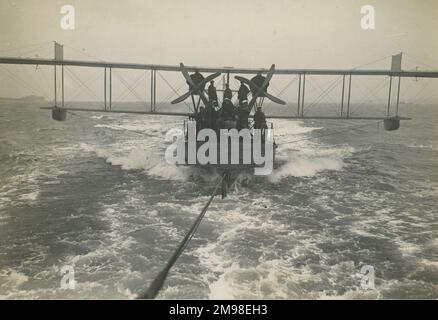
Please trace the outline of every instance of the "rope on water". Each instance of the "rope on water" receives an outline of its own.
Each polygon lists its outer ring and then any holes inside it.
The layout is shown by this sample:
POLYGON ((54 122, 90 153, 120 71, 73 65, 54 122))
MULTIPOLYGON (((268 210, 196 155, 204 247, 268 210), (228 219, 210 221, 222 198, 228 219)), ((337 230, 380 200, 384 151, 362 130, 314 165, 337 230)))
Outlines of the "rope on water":
POLYGON ((225 177, 225 173, 219 180, 214 189, 209 199, 199 215, 190 229, 174 253, 171 257, 166 265, 156 277, 150 285, 147 291, 137 297, 137 299, 154 299, 158 293, 161 289, 165 281, 170 270, 182 253, 196 232, 208 208, 216 194, 219 187, 222 183, 225 177))

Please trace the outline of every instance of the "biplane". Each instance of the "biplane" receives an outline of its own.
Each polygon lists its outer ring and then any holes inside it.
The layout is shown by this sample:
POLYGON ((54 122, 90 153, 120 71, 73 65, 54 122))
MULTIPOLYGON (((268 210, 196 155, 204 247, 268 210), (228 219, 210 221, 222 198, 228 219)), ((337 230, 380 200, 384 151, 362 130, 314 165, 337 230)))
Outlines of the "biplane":
MULTIPOLYGON (((59 121, 66 121, 68 112, 76 112, 80 111, 93 112, 139 114, 146 115, 181 116, 188 118, 184 123, 184 132, 187 140, 187 120, 196 120, 196 116, 203 107, 212 106, 212 101, 206 96, 205 85, 223 74, 224 84, 230 85, 230 74, 239 82, 249 87, 249 93, 251 97, 247 103, 249 118, 253 117, 254 107, 262 107, 266 98, 275 104, 286 105, 285 101, 275 96, 268 90, 269 84, 274 75, 292 75, 298 77, 298 88, 295 114, 277 116, 269 115, 265 118, 289 119, 352 120, 383 120, 385 130, 391 131, 399 129, 401 121, 410 119, 399 115, 401 78, 438 78, 438 71, 406 71, 401 68, 402 53, 392 56, 391 68, 386 70, 338 69, 276 69, 274 64, 269 68, 252 69, 248 68, 187 66, 182 63, 176 66, 172 65, 141 64, 80 60, 64 60, 63 45, 54 42, 54 59, 10 57, 0 57, 0 64, 10 64, 42 66, 53 66, 54 100, 53 106, 42 108, 51 110, 53 119, 59 121), (99 68, 103 70, 104 77, 103 90, 104 103, 102 109, 90 108, 66 107, 65 100, 64 70, 67 67, 99 68), (112 74, 116 69, 139 70, 150 72, 150 100, 149 107, 141 110, 113 109, 112 104, 113 100, 112 96, 113 86, 112 74), (350 113, 351 100, 352 78, 361 76, 389 76, 389 90, 386 116, 355 116, 350 113), (312 116, 306 115, 305 110, 306 78, 314 75, 333 75, 342 77, 342 91, 339 107, 339 115, 335 116, 321 114, 312 116), (176 97, 171 103, 176 104, 181 103, 190 98, 192 103, 190 112, 157 111, 157 73, 160 71, 177 72, 182 74, 188 89, 185 93, 176 97), (393 78, 397 80, 395 109, 390 111, 393 78), (59 91, 62 99, 58 100, 59 91), (209 73, 205 78, 202 74, 209 73)), ((228 164, 224 166, 218 162, 217 167, 227 177, 222 188, 222 194, 226 195, 227 190, 232 182, 231 173, 234 170, 240 171, 244 166, 239 159, 238 163, 228 164)), ((273 130, 273 123, 268 123, 269 129, 273 130)), ((239 146, 239 151, 244 147, 242 142, 239 146)), ((251 162, 250 167, 256 165, 251 162)), ((202 165, 197 162, 193 165, 202 165)))
MULTIPOLYGON (((52 106, 41 108, 51 110, 52 118, 57 121, 66 121, 68 112, 89 112, 120 113, 146 115, 179 116, 187 118, 184 122, 184 140, 188 143, 188 120, 195 120, 202 107, 216 107, 205 93, 205 87, 208 82, 223 75, 223 84, 229 87, 231 74, 241 83, 249 87, 248 93, 251 97, 247 103, 249 118, 254 117, 254 107, 263 107, 266 100, 279 105, 286 105, 287 103, 270 92, 270 82, 275 75, 291 75, 298 78, 298 88, 296 106, 296 113, 284 115, 266 115, 267 119, 309 119, 350 121, 359 120, 376 120, 383 121, 385 130, 392 131, 399 129, 401 121, 410 119, 399 114, 399 105, 405 102, 400 100, 401 78, 438 78, 438 71, 408 71, 402 70, 401 65, 402 54, 393 55, 390 69, 369 70, 349 69, 276 69, 274 64, 268 69, 252 69, 246 68, 186 66, 182 63, 174 66, 168 65, 142 64, 79 60, 68 60, 63 58, 63 46, 55 42, 55 59, 11 57, 0 57, 0 64, 43 66, 53 66, 54 102, 52 106), (103 108, 94 108, 68 107, 65 102, 65 87, 64 70, 69 67, 97 68, 103 70, 103 95, 104 99, 103 108), (389 90, 385 116, 355 116, 351 110, 352 77, 380 76, 389 77, 389 90), (113 73, 116 69, 135 70, 150 72, 150 103, 140 109, 113 109, 113 73), (307 115, 305 109, 306 79, 315 75, 341 76, 342 86, 338 115, 332 116, 327 114, 307 115), (190 98, 192 103, 190 112, 161 111, 156 109, 157 103, 157 74, 161 71, 181 73, 188 89, 183 95, 174 90, 176 97, 172 101, 173 105, 185 102, 190 98), (390 109, 394 78, 397 82, 395 108, 390 109), (58 91, 61 91, 61 98, 58 102, 58 91), (207 77, 202 74, 210 73, 207 77)), ((235 163, 227 164, 222 167, 220 163, 215 165, 216 170, 221 170, 223 174, 213 193, 190 229, 166 265, 150 285, 147 291, 138 297, 142 299, 155 298, 162 287, 168 273, 196 231, 221 183, 222 185, 222 196, 225 196, 233 180, 232 172, 254 167, 257 163, 250 162, 249 166, 244 165, 240 160, 235 163)), ((246 145, 239 143, 239 153, 246 145)), ((205 166, 200 163, 193 163, 197 166, 205 166)), ((223 104, 218 103, 219 108, 223 108, 223 104)), ((196 153, 199 146, 197 145, 194 149, 196 153)), ((273 131, 273 123, 269 128, 273 131)), ((251 122, 248 129, 251 129, 251 122)))

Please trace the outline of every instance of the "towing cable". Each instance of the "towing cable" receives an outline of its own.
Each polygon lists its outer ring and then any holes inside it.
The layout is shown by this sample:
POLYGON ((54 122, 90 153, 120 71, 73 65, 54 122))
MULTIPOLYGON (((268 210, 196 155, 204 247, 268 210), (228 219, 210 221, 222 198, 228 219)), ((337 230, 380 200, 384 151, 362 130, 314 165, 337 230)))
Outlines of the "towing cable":
POLYGON ((216 194, 219 187, 224 179, 226 175, 224 174, 219 180, 214 189, 209 199, 199 215, 190 229, 187 233, 182 241, 165 266, 161 271, 155 278, 148 288, 147 291, 139 295, 136 299, 154 299, 162 288, 165 281, 170 270, 182 253, 196 232, 200 224, 206 213, 208 208, 216 194))

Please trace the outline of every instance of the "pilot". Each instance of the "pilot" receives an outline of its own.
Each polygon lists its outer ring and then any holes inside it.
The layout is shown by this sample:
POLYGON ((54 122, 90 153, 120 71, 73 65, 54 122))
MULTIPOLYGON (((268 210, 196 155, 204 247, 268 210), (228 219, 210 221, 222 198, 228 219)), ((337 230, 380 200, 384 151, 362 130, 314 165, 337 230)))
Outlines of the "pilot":
MULTIPOLYGON (((265 78, 266 77, 262 76, 261 72, 258 72, 256 76, 251 79, 251 83, 252 82, 259 87, 262 87, 264 80, 265 82, 265 78)), ((257 88, 256 88, 253 86, 250 87, 251 91, 254 95, 257 91, 257 88)), ((269 82, 264 89, 264 92, 267 92, 267 89, 269 85, 269 82)))
POLYGON ((217 93, 216 89, 214 85, 214 80, 211 80, 208 89, 208 95, 210 103, 211 104, 214 106, 217 106, 218 104, 217 99, 218 101, 217 93))
MULTIPOLYGON (((195 73, 191 74, 190 77, 195 84, 199 84, 204 80, 204 76, 197 70, 195 70, 195 73)), ((204 85, 199 88, 200 91, 203 91, 205 87, 205 85, 204 85)), ((190 89, 192 90, 192 89, 191 85, 187 82, 187 85, 188 83, 190 89)))
POLYGON ((233 96, 231 89, 230 90, 229 85, 228 83, 225 85, 226 87, 224 91, 224 100, 227 99, 231 100, 232 98, 232 94, 233 96))
POLYGON ((257 111, 254 114, 254 129, 266 129, 267 127, 265 115, 262 110, 261 107, 257 107, 257 111))
POLYGON ((245 100, 247 100, 248 95, 250 91, 246 85, 245 85, 243 81, 242 82, 241 80, 240 85, 238 92, 238 95, 239 105, 245 100))

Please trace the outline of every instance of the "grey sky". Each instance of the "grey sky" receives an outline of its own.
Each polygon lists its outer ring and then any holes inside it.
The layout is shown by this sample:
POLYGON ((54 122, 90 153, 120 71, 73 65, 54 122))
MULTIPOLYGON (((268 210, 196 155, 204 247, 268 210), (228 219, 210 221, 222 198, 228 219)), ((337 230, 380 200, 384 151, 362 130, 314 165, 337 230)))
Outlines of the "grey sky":
MULTIPOLYGON (((361 0, 272 0, 225 0, 217 1, 195 0, 162 0, 158 1, 142 0, 76 0, 66 1, 44 0, 14 1, 0 0, 0 55, 8 55, 8 49, 30 44, 55 40, 98 57, 103 60, 168 64, 176 64, 183 60, 186 64, 214 66, 265 67, 275 62, 278 68, 351 68, 402 51, 413 57, 423 57, 428 65, 437 66, 438 60, 438 0, 387 0, 381 1, 361 0), (76 29, 72 31, 60 29, 60 7, 65 4, 72 4, 76 10, 76 29), (361 5, 374 5, 376 12, 376 30, 362 30, 360 26, 361 5)), ((66 57, 84 58, 66 47, 66 57)), ((404 60, 404 68, 414 67, 415 63, 404 60)), ((383 67, 388 67, 388 60, 383 67)), ((1 95, 7 94, 0 90, 1 95)))

